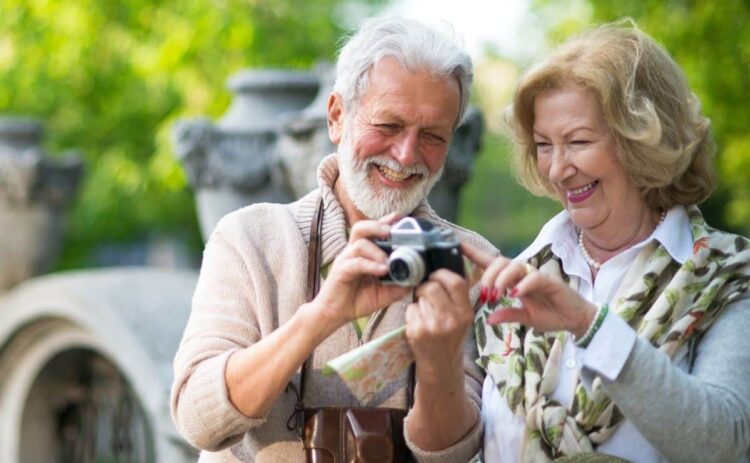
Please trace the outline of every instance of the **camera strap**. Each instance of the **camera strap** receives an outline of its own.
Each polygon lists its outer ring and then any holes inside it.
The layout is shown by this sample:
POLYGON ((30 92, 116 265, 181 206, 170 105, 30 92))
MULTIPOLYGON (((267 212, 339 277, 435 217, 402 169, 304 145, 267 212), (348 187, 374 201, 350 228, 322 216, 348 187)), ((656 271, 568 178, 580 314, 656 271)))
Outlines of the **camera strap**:
MULTIPOLYGON (((311 302, 317 294, 320 288, 320 274, 322 255, 321 239, 324 205, 323 199, 321 194, 311 223, 308 250, 308 265, 306 295, 306 302, 311 302)), ((301 366, 299 390, 291 380, 286 387, 290 389, 297 395, 294 410, 287 422, 287 429, 291 431, 298 430, 302 438, 304 423, 304 399, 306 376, 312 353, 301 366)), ((415 386, 415 365, 413 362, 409 369, 409 376, 407 392, 407 409, 411 409, 413 405, 415 386)))

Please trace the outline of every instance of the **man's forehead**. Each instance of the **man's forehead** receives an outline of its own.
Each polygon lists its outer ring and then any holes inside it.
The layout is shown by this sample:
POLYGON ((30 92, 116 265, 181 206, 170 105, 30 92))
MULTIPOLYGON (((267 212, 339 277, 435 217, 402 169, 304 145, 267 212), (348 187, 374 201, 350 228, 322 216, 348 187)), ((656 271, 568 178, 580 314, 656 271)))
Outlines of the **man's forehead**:
POLYGON ((372 115, 397 117, 405 112, 410 113, 417 111, 432 120, 438 125, 446 124, 450 126, 454 124, 460 102, 460 89, 457 79, 453 76, 437 76, 426 70, 410 71, 393 58, 383 58, 374 65, 370 71, 368 84, 366 90, 360 99, 359 107, 372 115))
POLYGON ((453 87, 460 92, 460 85, 456 76, 443 74, 437 74, 431 71, 427 65, 410 69, 393 57, 387 56, 375 62, 368 70, 368 78, 370 86, 375 81, 392 80, 388 77, 395 77, 396 80, 402 82, 406 79, 413 77, 418 77, 440 83, 446 87, 446 91, 450 91, 449 88, 453 87))

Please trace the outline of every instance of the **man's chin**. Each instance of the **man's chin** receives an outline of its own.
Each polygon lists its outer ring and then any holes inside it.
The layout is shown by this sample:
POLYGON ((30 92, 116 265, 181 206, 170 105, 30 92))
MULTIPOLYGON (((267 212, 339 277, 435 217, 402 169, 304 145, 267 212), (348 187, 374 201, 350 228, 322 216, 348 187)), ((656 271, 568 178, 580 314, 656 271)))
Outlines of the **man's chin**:
POLYGON ((385 183, 378 172, 373 172, 376 168, 370 165, 352 165, 352 158, 341 158, 339 162, 341 176, 348 191, 348 195, 356 209, 366 217, 373 219, 378 219, 394 212, 399 215, 409 215, 423 201, 440 174, 433 179, 431 176, 422 176, 409 179, 409 184, 401 188, 385 183))
POLYGON ((400 190, 391 190, 387 192, 372 193, 366 198, 358 197, 354 202, 355 207, 366 216, 371 219, 378 219, 391 213, 396 213, 397 215, 404 216, 412 213, 424 198, 420 193, 419 188, 404 191, 400 190), (393 197, 397 195, 402 197, 399 198, 393 197))

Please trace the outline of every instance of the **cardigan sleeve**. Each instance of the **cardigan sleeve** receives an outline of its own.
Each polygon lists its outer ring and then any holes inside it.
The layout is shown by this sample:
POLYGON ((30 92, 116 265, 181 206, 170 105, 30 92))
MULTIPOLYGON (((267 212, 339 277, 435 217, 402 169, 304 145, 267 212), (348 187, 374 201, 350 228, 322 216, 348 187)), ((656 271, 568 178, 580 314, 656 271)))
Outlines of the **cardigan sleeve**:
MULTIPOLYGON (((698 344, 692 373, 688 374, 673 364, 667 356, 642 339, 637 339, 622 369, 614 380, 609 380, 602 374, 603 389, 614 401, 627 419, 631 421, 641 434, 670 461, 691 462, 727 462, 736 461, 747 452, 750 446, 750 316, 750 299, 742 299, 731 304, 709 329, 698 344)), ((583 375, 600 374, 584 367, 583 375)))
POLYGON ((222 221, 210 238, 204 252, 202 266, 193 299, 191 313, 181 342, 174 360, 174 380, 171 392, 171 409, 173 421, 184 437, 195 447, 213 451, 225 448, 239 441, 247 430, 263 423, 263 418, 248 418, 238 411, 229 399, 225 376, 226 363, 231 354, 257 341, 260 337, 257 321, 251 307, 249 295, 253 294, 253 284, 245 261, 226 234, 226 221, 222 221))

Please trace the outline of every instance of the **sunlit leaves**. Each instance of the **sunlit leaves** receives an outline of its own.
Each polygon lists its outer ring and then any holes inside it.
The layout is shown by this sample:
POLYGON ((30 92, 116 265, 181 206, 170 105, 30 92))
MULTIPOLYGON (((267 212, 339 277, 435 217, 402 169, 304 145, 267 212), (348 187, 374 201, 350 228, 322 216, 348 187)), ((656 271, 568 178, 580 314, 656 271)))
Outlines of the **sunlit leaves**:
MULTIPOLYGON (((191 191, 187 189, 184 175, 173 157, 169 136, 172 122, 179 117, 202 114, 216 117, 224 111, 231 97, 224 85, 228 75, 247 67, 286 66, 309 68, 317 58, 333 58, 342 29, 334 20, 343 0, 317 0, 313 2, 290 0, 259 1, 237 0, 172 0, 157 2, 142 0, 3 0, 0 4, 0 113, 33 115, 42 119, 47 127, 47 145, 51 152, 73 147, 83 150, 86 158, 87 177, 70 217, 63 267, 87 265, 88 252, 101 242, 132 239, 146 236, 153 232, 180 233, 195 245, 199 242, 191 191)), ((381 4, 382 0, 359 0, 368 8, 381 4)))

